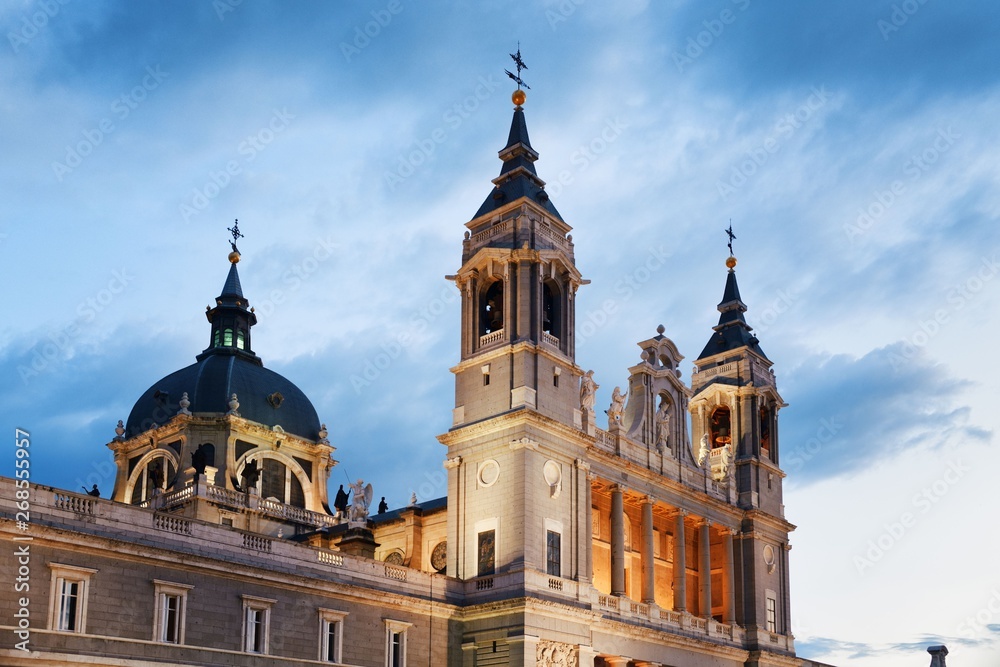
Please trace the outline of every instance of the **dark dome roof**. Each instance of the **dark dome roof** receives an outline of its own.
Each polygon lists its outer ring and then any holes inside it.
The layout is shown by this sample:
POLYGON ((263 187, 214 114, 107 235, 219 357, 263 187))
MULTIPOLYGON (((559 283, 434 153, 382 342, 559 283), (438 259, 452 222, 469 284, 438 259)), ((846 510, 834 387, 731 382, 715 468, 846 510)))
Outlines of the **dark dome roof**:
POLYGON ((279 425, 287 432, 311 440, 317 440, 320 424, 316 410, 304 393, 286 378, 239 354, 216 354, 200 355, 199 361, 167 376, 152 385, 136 402, 128 418, 126 437, 131 437, 167 422, 177 414, 182 394, 187 391, 191 413, 226 413, 231 394, 236 393, 240 405, 238 411, 241 417, 271 427, 279 425), (281 401, 268 398, 276 393, 281 394, 281 401))

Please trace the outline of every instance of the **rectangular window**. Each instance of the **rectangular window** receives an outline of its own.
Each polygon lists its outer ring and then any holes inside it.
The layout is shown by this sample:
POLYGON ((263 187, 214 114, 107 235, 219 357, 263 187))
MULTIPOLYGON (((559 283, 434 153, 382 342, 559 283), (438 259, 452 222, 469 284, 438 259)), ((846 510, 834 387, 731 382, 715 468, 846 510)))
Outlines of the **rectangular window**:
POLYGON ((478 576, 487 576, 495 573, 495 530, 482 531, 478 535, 478 576))
POLYGON ((335 610, 320 608, 319 612, 320 632, 319 644, 320 650, 319 659, 321 662, 342 663, 342 656, 343 622, 348 613, 335 610))
POLYGON ((176 644, 184 644, 186 606, 187 593, 194 587, 189 585, 157 580, 153 580, 155 591, 155 599, 153 641, 176 644))
POLYGON ((386 659, 385 663, 386 667, 405 667, 406 663, 406 633, 411 624, 403 622, 385 619, 386 627, 386 659))
POLYGON ((767 615, 766 618, 767 630, 771 632, 777 632, 776 617, 776 599, 769 595, 766 599, 766 611, 767 615))
POLYGON ((56 629, 60 631, 77 632, 79 631, 78 623, 79 617, 80 594, 82 586, 82 582, 63 579, 61 582, 61 587, 59 595, 60 602, 59 609, 59 618, 58 625, 56 629))
POLYGON ((162 605, 163 623, 161 640, 168 643, 180 643, 179 635, 180 609, 180 596, 176 595, 164 595, 162 605))
POLYGON ((244 617, 243 647, 246 652, 264 654, 268 653, 269 623, 270 610, 275 600, 260 598, 253 596, 243 595, 244 617))
POLYGON ((561 534, 548 529, 547 534, 546 547, 547 575, 561 577, 561 534))
POLYGON ((83 633, 86 629, 86 612, 90 578, 97 570, 88 568, 50 563, 51 575, 49 625, 51 629, 63 632, 83 633))
POLYGON ((265 618, 266 610, 249 608, 247 611, 247 627, 246 652, 260 653, 264 653, 265 635, 265 618))

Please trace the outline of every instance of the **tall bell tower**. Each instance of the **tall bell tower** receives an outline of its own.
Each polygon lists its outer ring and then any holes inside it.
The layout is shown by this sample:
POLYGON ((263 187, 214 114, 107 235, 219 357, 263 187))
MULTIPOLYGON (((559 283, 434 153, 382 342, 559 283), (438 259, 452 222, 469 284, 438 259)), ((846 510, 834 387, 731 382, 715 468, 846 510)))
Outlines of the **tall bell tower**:
MULTIPOLYGON (((530 144, 523 106, 526 98, 519 72, 524 65, 516 55, 518 89, 513 95, 514 111, 506 144, 499 152, 502 166, 491 191, 468 224, 462 245, 462 266, 450 277, 461 293, 461 346, 459 363, 451 369, 455 377, 455 403, 452 428, 438 439, 448 447, 448 510, 447 574, 462 579, 477 579, 476 589, 516 598, 536 583, 554 577, 589 582, 590 502, 580 396, 581 369, 575 364, 575 296, 579 286, 585 283, 575 265, 571 230, 548 197, 534 164, 540 155, 530 144)), ((533 656, 534 648, 509 648, 533 656)))
POLYGON ((523 110, 524 94, 520 89, 514 95, 515 108, 506 146, 498 153, 503 164, 492 191, 466 226, 461 268, 451 277, 461 292, 461 362, 451 370, 456 377, 455 425, 469 424, 526 406, 559 421, 572 422, 577 400, 579 369, 575 366, 574 299, 578 287, 585 283, 575 265, 571 227, 565 223, 545 191, 534 165, 539 156, 530 143, 523 110))

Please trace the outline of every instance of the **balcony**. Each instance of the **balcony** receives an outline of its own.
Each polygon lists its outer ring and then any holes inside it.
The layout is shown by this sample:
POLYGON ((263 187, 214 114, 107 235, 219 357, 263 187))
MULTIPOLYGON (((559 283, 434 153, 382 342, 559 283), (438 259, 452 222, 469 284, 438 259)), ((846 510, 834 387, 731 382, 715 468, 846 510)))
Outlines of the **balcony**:
POLYGON ((484 347, 503 340, 504 336, 504 329, 501 328, 481 336, 479 343, 480 347, 484 347))

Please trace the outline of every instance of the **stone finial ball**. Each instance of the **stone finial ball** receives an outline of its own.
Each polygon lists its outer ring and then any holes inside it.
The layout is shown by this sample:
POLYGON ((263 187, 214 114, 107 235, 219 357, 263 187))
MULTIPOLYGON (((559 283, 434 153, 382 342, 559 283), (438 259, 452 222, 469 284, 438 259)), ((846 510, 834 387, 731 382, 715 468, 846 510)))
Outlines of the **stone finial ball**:
POLYGON ((736 266, 737 262, 737 259, 733 256, 729 256, 726 261, 726 264, 727 268, 732 269, 736 266))
POLYGON ((665 331, 665 329, 664 325, 660 324, 657 328, 656 330, 658 334, 662 335, 665 331))
POLYGON ((512 94, 512 102, 517 106, 523 105, 526 99, 526 94, 523 90, 519 89, 512 94))
POLYGON ((234 264, 239 262, 241 257, 239 252, 235 251, 229 253, 228 258, 230 262, 234 264))

